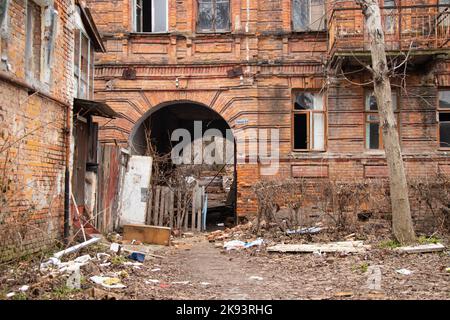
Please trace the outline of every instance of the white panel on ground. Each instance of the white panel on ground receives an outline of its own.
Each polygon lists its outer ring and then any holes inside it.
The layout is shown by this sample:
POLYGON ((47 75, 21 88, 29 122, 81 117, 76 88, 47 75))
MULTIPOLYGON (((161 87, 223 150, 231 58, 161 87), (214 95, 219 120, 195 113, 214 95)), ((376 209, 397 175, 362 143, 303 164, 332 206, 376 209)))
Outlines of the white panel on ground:
POLYGON ((129 224, 145 224, 146 218, 146 212, 148 188, 150 183, 152 168, 152 158, 143 156, 131 156, 128 162, 127 171, 126 169, 124 180, 122 194, 120 214, 120 225, 129 224))

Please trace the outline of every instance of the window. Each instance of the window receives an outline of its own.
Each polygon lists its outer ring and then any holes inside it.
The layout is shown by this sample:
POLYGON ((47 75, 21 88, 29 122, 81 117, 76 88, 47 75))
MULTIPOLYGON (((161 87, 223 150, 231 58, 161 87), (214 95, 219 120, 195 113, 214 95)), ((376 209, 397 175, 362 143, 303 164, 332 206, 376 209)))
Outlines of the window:
POLYGON ((296 31, 316 31, 325 29, 325 11, 324 0, 293 0, 292 20, 293 29, 296 31))
POLYGON ((396 6, 396 0, 384 0, 384 7, 382 15, 384 18, 384 30, 386 34, 392 34, 396 32, 397 26, 398 12, 396 6))
POLYGON ((135 25, 134 27, 136 32, 145 32, 160 33, 168 31, 168 0, 135 0, 135 25))
POLYGON ((75 87, 75 97, 83 99, 90 99, 93 97, 94 59, 94 49, 89 39, 84 32, 79 29, 75 31, 74 61, 74 75, 76 84, 75 87))
POLYGON ((439 144, 441 148, 450 148, 450 89, 445 90, 440 90, 438 96, 439 100, 438 109, 438 118, 439 136, 438 134, 439 140, 439 144))
POLYGON ((323 99, 323 95, 319 93, 303 92, 299 92, 294 95, 293 108, 293 150, 316 150, 321 151, 325 150, 325 113, 323 99))
POLYGON ((198 8, 197 31, 200 32, 225 32, 230 30, 230 0, 198 0, 198 8))
POLYGON ((25 51, 26 75, 27 79, 40 80, 41 70, 42 41, 42 10, 41 6, 30 0, 27 1, 26 16, 26 44, 25 51))
MULTIPOLYGON (((365 94, 365 144, 367 149, 383 149, 382 135, 381 126, 380 128, 379 119, 378 108, 375 96, 372 90, 368 90, 365 94)), ((399 123, 398 104, 398 95, 396 91, 392 91, 392 102, 394 110, 396 117, 397 123, 399 123)))

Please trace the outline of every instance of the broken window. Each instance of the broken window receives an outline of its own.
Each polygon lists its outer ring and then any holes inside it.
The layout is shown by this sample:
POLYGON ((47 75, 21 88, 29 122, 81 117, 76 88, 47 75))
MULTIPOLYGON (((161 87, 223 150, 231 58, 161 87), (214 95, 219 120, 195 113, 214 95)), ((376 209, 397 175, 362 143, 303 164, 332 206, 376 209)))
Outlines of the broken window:
POLYGON ((135 32, 146 32, 159 33, 168 31, 168 0, 135 0, 135 32))
POLYGON ((323 99, 323 95, 319 93, 303 92, 299 92, 294 95, 293 120, 293 146, 294 150, 318 150, 320 151, 325 149, 325 113, 323 99))
POLYGON ((448 90, 440 90, 439 93, 438 117, 439 135, 439 144, 441 148, 450 148, 450 89, 448 90))
POLYGON ((42 37, 42 10, 41 6, 30 0, 27 1, 26 16, 26 46, 25 50, 26 72, 26 77, 29 79, 40 80, 41 70, 42 37))
POLYGON ((90 40, 86 34, 82 30, 78 29, 75 32, 74 61, 74 65, 75 89, 76 90, 75 95, 77 98, 86 99, 92 99, 93 95, 93 88, 94 66, 94 49, 92 44, 90 40))
MULTIPOLYGON (((367 149, 383 149, 382 135, 381 128, 379 122, 379 118, 377 102, 374 94, 372 90, 366 91, 365 98, 365 144, 367 149)), ((397 124, 399 119, 398 108, 398 95, 396 91, 392 91, 392 105, 396 116, 397 124)))
POLYGON ((396 22, 398 18, 398 12, 396 6, 396 0, 384 0, 384 7, 383 12, 384 24, 385 30, 384 28, 385 33, 395 33, 397 24, 396 22))
POLYGON ((324 0, 293 0, 292 20, 293 29, 296 31, 316 31, 325 29, 325 11, 324 0))
POLYGON ((200 32, 225 32, 230 30, 230 0, 198 0, 198 8, 197 31, 200 32))

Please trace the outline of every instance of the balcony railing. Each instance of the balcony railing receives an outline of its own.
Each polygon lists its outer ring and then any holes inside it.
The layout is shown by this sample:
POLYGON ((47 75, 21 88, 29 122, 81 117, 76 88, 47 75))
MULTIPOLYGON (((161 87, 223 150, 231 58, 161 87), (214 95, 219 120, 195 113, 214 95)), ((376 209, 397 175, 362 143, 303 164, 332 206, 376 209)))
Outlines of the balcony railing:
MULTIPOLYGON (((386 50, 391 51, 424 50, 450 48, 450 4, 442 5, 434 4, 432 5, 420 5, 393 7, 381 7, 381 14, 382 22, 385 35, 386 50)), ((363 15, 360 8, 355 7, 354 2, 341 2, 339 7, 335 7, 331 12, 329 20, 329 52, 332 57, 337 52, 359 52, 369 50, 369 38, 363 15), (344 4, 347 3, 348 7, 344 4)))

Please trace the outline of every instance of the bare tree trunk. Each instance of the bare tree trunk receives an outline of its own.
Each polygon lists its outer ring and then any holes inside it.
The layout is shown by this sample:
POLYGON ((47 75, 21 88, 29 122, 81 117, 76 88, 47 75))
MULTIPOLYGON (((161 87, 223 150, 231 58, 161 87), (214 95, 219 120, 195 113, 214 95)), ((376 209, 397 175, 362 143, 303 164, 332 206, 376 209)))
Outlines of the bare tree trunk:
POLYGON ((380 10, 377 0, 355 0, 362 10, 370 40, 370 46, 372 61, 372 68, 374 84, 374 92, 377 102, 384 145, 385 152, 389 170, 391 203, 392 207, 393 233, 397 240, 402 244, 414 242, 416 238, 413 226, 408 195, 408 188, 404 166, 400 146, 397 125, 392 106, 392 96, 385 49, 384 33, 382 29, 380 10))

